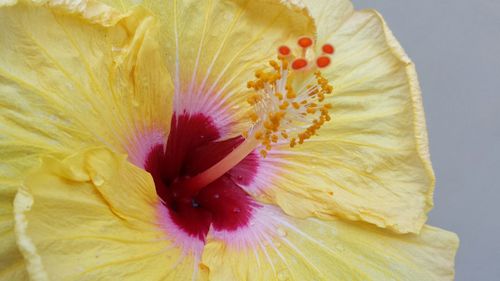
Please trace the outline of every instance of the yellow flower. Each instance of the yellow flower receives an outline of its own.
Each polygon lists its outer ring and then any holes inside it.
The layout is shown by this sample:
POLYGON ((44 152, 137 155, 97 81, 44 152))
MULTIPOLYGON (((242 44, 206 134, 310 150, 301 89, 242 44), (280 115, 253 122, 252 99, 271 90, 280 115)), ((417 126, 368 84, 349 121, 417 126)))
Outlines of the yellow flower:
POLYGON ((107 5, 93 0, 33 1, 0 0, 0 213, 0 280, 239 280, 453 280, 457 235, 425 225, 426 213, 431 209, 434 178, 429 158, 425 123, 415 69, 379 15, 373 11, 355 11, 348 0, 177 0, 149 0, 135 7, 135 1, 107 1, 107 5))

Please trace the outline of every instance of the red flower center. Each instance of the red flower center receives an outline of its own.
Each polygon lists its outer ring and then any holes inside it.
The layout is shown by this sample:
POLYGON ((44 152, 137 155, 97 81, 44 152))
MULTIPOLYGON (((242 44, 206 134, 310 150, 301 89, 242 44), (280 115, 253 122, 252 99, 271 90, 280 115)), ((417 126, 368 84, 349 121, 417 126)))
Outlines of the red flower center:
POLYGON ((183 193, 183 181, 188 179, 204 171, 220 161, 243 142, 243 137, 238 137, 221 141, 217 141, 221 137, 218 129, 214 124, 211 118, 201 113, 193 115, 185 114, 179 115, 175 114, 172 119, 170 133, 166 147, 159 145, 153 148, 147 157, 145 168, 153 176, 157 193, 168 209, 173 222, 188 234, 204 239, 211 225, 217 230, 234 230, 248 223, 255 203, 250 197, 240 186, 248 184, 252 181, 257 171, 258 163, 257 155, 252 152, 242 161, 222 176, 205 187, 195 194, 183 193))

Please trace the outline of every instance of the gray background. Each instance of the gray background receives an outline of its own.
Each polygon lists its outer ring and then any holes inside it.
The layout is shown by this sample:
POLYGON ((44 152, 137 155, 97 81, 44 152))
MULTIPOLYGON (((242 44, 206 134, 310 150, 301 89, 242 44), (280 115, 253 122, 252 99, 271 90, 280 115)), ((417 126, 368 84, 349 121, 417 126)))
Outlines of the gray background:
POLYGON ((374 8, 384 16, 390 27, 416 65, 422 89, 430 140, 431 155, 437 178, 434 208, 430 215, 430 224, 456 232, 462 241, 456 259, 456 281, 500 281, 500 55, 500 0, 377 0, 353 0, 357 9, 374 8))

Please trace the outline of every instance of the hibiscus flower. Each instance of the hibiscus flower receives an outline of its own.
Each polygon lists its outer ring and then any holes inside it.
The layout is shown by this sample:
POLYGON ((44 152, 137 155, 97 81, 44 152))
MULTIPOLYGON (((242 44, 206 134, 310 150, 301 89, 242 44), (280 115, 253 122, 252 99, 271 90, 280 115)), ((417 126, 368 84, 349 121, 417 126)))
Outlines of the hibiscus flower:
POLYGON ((0 2, 0 147, 2 158, 0 169, 0 205, 1 211, 0 278, 4 280, 437 280, 451 280, 458 240, 455 234, 425 225, 426 214, 432 206, 434 177, 428 153, 426 128, 415 69, 379 15, 373 11, 354 11, 350 1, 340 0, 206 0, 170 0, 135 3, 125 1, 104 3, 88 0, 0 2))

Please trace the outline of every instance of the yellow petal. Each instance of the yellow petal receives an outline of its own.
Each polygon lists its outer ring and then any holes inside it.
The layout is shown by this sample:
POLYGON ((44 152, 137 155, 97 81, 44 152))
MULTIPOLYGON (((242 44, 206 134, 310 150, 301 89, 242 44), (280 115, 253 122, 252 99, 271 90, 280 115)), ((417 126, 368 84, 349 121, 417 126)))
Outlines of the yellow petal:
POLYGON ((286 5, 279 0, 230 1, 226 0, 204 1, 193 0, 175 1, 158 1, 154 0, 143 3, 156 13, 161 23, 161 41, 165 49, 167 65, 175 85, 175 111, 180 114, 185 110, 189 112, 202 112, 211 117, 223 133, 241 133, 242 128, 233 124, 241 119, 247 109, 243 105, 247 98, 247 81, 253 78, 254 71, 266 65, 269 59, 276 59, 278 47, 283 44, 294 44, 299 36, 313 33, 313 27, 309 18, 304 15, 304 11, 295 5, 286 5))
POLYGON ((14 227, 14 217, 12 207, 13 202, 18 186, 15 182, 11 182, 0 180, 0 261, 0 280, 27 280, 28 278, 23 257, 20 253, 15 242, 14 227))
POLYGON ((314 14, 319 12, 313 1, 305 1, 306 5, 311 5, 319 30, 322 25, 335 25, 330 34, 323 30, 324 38, 318 38, 319 42, 330 42, 336 47, 331 66, 323 73, 332 83, 335 89, 328 101, 333 107, 331 111, 332 120, 322 127, 318 135, 293 149, 285 147, 269 157, 269 161, 280 166, 275 182, 279 189, 269 189, 268 195, 282 207, 287 213, 300 216, 316 215, 325 217, 337 215, 354 220, 362 220, 400 232, 418 232, 427 219, 426 213, 431 209, 434 184, 434 176, 429 158, 426 129, 419 87, 414 67, 388 29, 380 15, 372 11, 353 12, 339 25, 335 16, 329 24, 330 18, 322 14, 314 14), (301 202, 302 208, 296 208, 297 202, 301 202))
POLYGON ((0 0, 0 7, 4 6, 8 6, 15 5, 17 2, 17 0, 0 0))
POLYGON ((321 44, 326 42, 322 41, 330 37, 332 33, 339 29, 346 20, 351 16, 354 11, 353 5, 350 0, 302 0, 309 14, 313 18, 316 28, 316 35, 321 44))
POLYGON ((158 202, 153 181, 149 174, 127 162, 124 156, 114 154, 106 149, 89 149, 71 156, 62 161, 51 158, 44 158, 40 167, 30 175, 15 200, 17 242, 27 262, 30 276, 34 280, 105 280, 112 278, 123 280, 190 280, 194 274, 195 262, 193 256, 187 255, 180 249, 172 244, 171 239, 160 229, 157 214, 157 206, 158 202))
POLYGON ((132 16, 117 16, 93 2, 87 2, 82 6, 69 1, 66 5, 51 2, 41 7, 24 4, 0 8, 0 24, 3 30, 0 36, 0 107, 0 150, 7 165, 1 171, 0 177, 14 178, 30 166, 39 153, 65 154, 88 145, 102 144, 111 147, 116 151, 132 153, 143 134, 157 128, 164 132, 169 125, 169 90, 168 79, 163 79, 166 69, 159 58, 161 54, 153 37, 156 30, 154 20, 143 11, 135 11, 132 16))
POLYGON ((454 272, 454 256, 459 243, 455 234, 429 226, 424 226, 420 235, 410 234, 401 235, 388 232, 365 223, 353 223, 340 220, 326 221, 311 218, 303 220, 285 216, 282 212, 275 209, 268 209, 268 236, 260 241, 252 241, 257 245, 255 249, 240 249, 227 246, 223 241, 213 240, 206 245, 202 261, 209 269, 209 280, 317 280, 403 280, 407 281, 436 280, 453 280, 454 272))

